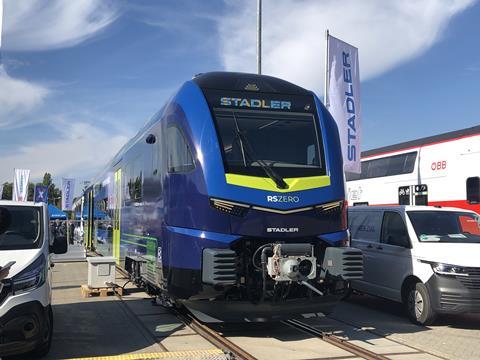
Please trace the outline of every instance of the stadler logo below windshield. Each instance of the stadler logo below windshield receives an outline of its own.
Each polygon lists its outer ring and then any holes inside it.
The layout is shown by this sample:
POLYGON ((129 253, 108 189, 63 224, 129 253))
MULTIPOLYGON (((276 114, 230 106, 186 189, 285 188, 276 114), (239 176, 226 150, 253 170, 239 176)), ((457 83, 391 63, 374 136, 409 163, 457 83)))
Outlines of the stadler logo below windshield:
POLYGON ((298 203, 300 200, 298 196, 288 196, 284 195, 286 196, 267 196, 267 202, 284 203, 298 203))
POLYGON ((282 233, 297 233, 299 232, 299 228, 279 228, 273 227, 275 228, 267 228, 267 232, 282 233))

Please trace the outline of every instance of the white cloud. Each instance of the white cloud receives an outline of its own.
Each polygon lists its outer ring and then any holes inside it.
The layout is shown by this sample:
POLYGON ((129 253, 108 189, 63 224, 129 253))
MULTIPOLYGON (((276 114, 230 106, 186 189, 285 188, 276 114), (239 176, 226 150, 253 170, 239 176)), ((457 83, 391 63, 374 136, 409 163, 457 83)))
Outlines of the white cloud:
MULTIPOLYGON (((360 60, 360 70, 363 80, 375 77, 393 68, 401 63, 419 56, 441 38, 442 32, 454 15, 459 13, 475 2, 475 0, 414 0, 396 1, 374 0, 346 0, 341 2, 334 0, 276 0, 263 2, 263 73, 281 77, 311 89, 321 92, 323 88, 325 56, 325 39, 324 32, 328 28, 331 34, 359 48, 360 60)), ((222 61, 228 70, 235 71, 256 72, 256 1, 242 1, 226 0, 227 14, 219 20, 222 61)))
POLYGON ((3 66, 0 64, 0 127, 10 126, 16 122, 19 115, 22 115, 27 113, 36 107, 42 104, 45 98, 49 94, 49 90, 45 87, 41 85, 10 77, 4 70, 3 66))
POLYGON ((26 1, 6 0, 4 8, 4 26, 1 46, 8 50, 43 50, 73 46, 89 38, 113 22, 118 14, 111 1, 107 0, 51 0, 47 2, 43 0, 30 0, 26 1))
POLYGON ((20 168, 31 169, 31 179, 41 179, 45 172, 51 172, 57 179, 63 176, 79 178, 93 175, 108 162, 128 139, 127 133, 115 132, 115 129, 104 130, 85 122, 75 122, 62 120, 53 120, 56 124, 56 130, 60 132, 56 140, 42 141, 27 145, 19 145, 14 153, 2 156, 0 175, 0 183, 11 180, 13 173, 13 168, 20 168))
MULTIPOLYGON (((115 20, 118 13, 109 0, 52 0, 47 3, 43 0, 30 0, 26 1, 6 0, 4 6, 2 42, 2 50, 45 50, 72 46, 88 39, 103 29, 115 20)), ((12 77, 7 74, 5 67, 15 67, 7 60, 4 64, 0 64, 0 127, 20 127, 35 121, 40 121, 33 116, 28 116, 34 110, 44 103, 46 98, 52 91, 44 85, 12 77)))

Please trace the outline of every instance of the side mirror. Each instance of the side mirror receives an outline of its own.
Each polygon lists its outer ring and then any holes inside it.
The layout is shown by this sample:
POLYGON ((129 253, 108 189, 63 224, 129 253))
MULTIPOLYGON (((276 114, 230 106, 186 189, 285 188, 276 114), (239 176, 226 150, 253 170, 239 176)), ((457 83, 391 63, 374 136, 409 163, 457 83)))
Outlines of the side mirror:
POLYGON ((53 245, 50 246, 50 252, 54 253, 55 254, 64 254, 68 251, 68 246, 67 237, 63 235, 59 235, 61 236, 55 236, 54 238, 53 245))

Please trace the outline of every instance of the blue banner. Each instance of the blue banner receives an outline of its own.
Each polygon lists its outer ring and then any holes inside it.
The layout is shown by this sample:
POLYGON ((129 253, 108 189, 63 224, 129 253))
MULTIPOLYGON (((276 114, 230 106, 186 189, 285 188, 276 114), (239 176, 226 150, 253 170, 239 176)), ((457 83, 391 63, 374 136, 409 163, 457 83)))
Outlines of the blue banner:
POLYGON ((34 201, 37 202, 42 202, 47 203, 48 201, 48 186, 42 185, 37 185, 35 186, 34 197, 34 201))

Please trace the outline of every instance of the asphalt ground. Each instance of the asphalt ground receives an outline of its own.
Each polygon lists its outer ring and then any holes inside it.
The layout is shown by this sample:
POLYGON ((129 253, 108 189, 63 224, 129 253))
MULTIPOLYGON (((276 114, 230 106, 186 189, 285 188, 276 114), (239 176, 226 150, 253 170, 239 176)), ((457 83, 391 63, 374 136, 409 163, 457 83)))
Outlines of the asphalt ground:
MULTIPOLYGON (((116 356, 118 360, 141 358, 164 358, 187 359, 225 359, 224 355, 210 343, 181 322, 167 310, 153 303, 148 295, 130 284, 126 285, 126 292, 122 298, 115 296, 82 298, 80 286, 87 283, 87 262, 58 262, 53 269, 53 296, 54 330, 52 348, 46 359, 94 358, 116 356)), ((391 359, 411 359, 415 360, 440 358, 457 359, 480 359, 480 315, 473 315, 441 317, 433 327, 414 326, 404 315, 401 305, 373 297, 354 295, 346 302, 341 302, 330 318, 319 317, 306 320, 310 325, 343 338, 367 349, 382 354, 391 359)), ((280 323, 266 324, 233 324, 217 325, 215 329, 259 359, 355 359, 353 355, 332 345, 280 323)), ((127 280, 118 272, 116 282, 122 286, 127 280)), ((26 358, 21 356, 15 360, 26 358)))
MULTIPOLYGON (((84 298, 81 292, 81 285, 87 283, 87 262, 78 261, 55 263, 53 270, 52 305, 54 317, 54 329, 51 350, 44 359, 97 359, 115 356, 117 360, 130 359, 178 359, 207 360, 225 359, 225 355, 202 337, 196 334, 161 306, 154 304, 149 296, 141 290, 130 284, 126 286, 124 296, 120 298, 113 294, 105 297, 95 296, 84 298)), ((128 281, 117 271, 116 284, 123 285, 128 281)), ((24 354, 11 359, 14 360, 27 359, 24 354)))
POLYGON ((352 295, 347 301, 340 303, 330 318, 366 331, 372 334, 382 336, 388 339, 420 350, 442 358, 463 360, 480 359, 480 314, 444 315, 438 317, 434 325, 427 327, 415 325, 409 321, 401 304, 367 295, 352 295))

